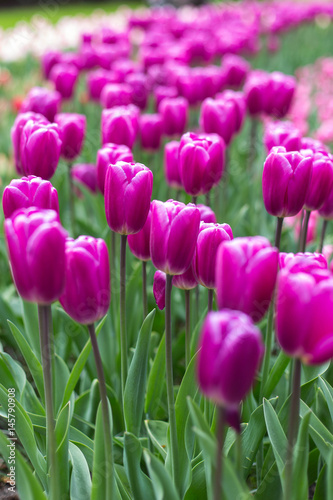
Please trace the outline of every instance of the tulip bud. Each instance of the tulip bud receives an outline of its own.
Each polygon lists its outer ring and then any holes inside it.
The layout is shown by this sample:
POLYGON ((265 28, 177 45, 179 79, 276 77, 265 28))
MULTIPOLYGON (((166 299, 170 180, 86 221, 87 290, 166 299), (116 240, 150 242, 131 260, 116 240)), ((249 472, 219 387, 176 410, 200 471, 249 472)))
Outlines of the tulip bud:
POLYGON ((294 77, 278 72, 272 72, 269 76, 267 87, 267 97, 266 106, 264 111, 268 114, 280 118, 284 117, 289 110, 296 88, 296 81, 294 77))
POLYGON ((197 196, 209 192, 211 188, 219 182, 222 176, 224 165, 224 154, 225 146, 223 140, 217 134, 204 134, 198 135, 190 132, 183 135, 180 143, 179 152, 179 167, 180 177, 184 188, 187 193, 193 196, 197 196))
POLYGON ((222 137, 226 144, 228 146, 235 132, 235 124, 234 107, 232 103, 221 99, 219 100, 208 98, 202 103, 199 120, 200 126, 205 133, 215 133, 222 137))
POLYGON ((205 205, 201 204, 198 204, 196 205, 199 210, 200 214, 200 218, 201 222, 209 223, 213 223, 215 224, 217 222, 215 213, 214 212, 211 208, 205 205))
POLYGON ((117 78, 114 72, 104 69, 99 68, 99 69, 89 72, 87 76, 87 87, 89 96, 92 100, 96 101, 100 100, 101 93, 103 89, 107 84, 112 83, 117 83, 117 78))
POLYGON ((139 109, 133 105, 127 105, 129 106, 117 107, 102 111, 102 120, 101 124, 102 134, 102 144, 110 143, 121 144, 128 146, 131 150, 135 141, 139 127, 139 109))
POLYGON ((312 157, 309 155, 304 155, 298 152, 286 152, 285 148, 280 147, 278 148, 273 148, 266 160, 264 165, 262 181, 263 197, 266 210, 270 214, 279 217, 287 217, 295 215, 302 209, 310 183, 312 170, 312 157))
POLYGON ((59 92, 63 99, 71 99, 73 96, 75 84, 76 84, 79 74, 77 67, 72 64, 59 63, 54 66, 53 67, 50 74, 50 80, 55 84, 55 89, 59 92))
POLYGON ((158 86, 153 90, 155 101, 155 109, 158 110, 162 101, 166 98, 177 98, 179 94, 178 93, 177 89, 175 87, 167 86, 158 86))
POLYGON ((195 248, 200 222, 200 212, 193 204, 185 205, 183 203, 171 200, 164 203, 155 199, 152 204, 150 251, 153 265, 158 269, 170 275, 176 275, 184 273, 191 264, 195 248))
POLYGON ((54 65, 60 62, 61 57, 61 53, 57 51, 48 51, 43 54, 41 58, 41 66, 44 78, 47 79, 49 78, 49 75, 54 65))
POLYGON ((100 96, 100 100, 102 107, 107 109, 112 108, 118 106, 126 106, 132 102, 132 88, 128 84, 124 83, 109 83, 104 86, 100 96))
POLYGON ((166 275, 164 272, 157 270, 154 275, 153 288, 153 294, 157 305, 160 310, 163 310, 165 307, 165 299, 166 279, 166 275))
POLYGON ((315 153, 313 157, 312 175, 308 191, 307 192, 304 205, 306 210, 317 210, 321 208, 328 197, 333 187, 333 162, 330 155, 321 153, 315 153))
POLYGON ((47 118, 51 122, 53 122, 55 116, 59 111, 60 106, 61 102, 61 96, 59 92, 40 87, 33 87, 29 92, 26 97, 22 103, 20 111, 23 113, 30 111, 35 113, 39 113, 47 118))
POLYGON ((102 194, 104 194, 104 188, 106 172, 109 165, 117 163, 119 161, 133 163, 133 156, 131 150, 127 146, 109 143, 106 143, 102 148, 97 151, 97 166, 97 179, 98 187, 102 194))
POLYGON ((188 108, 189 108, 187 100, 182 97, 178 97, 176 98, 166 98, 162 100, 159 106, 158 110, 162 118, 163 122, 164 131, 166 135, 170 136, 183 134, 185 130, 188 119, 188 108))
POLYGON ((219 309, 227 308, 241 311, 249 315, 255 323, 260 321, 267 311, 271 301, 276 280, 278 264, 278 250, 272 247, 266 238, 259 236, 251 237, 235 238, 234 240, 224 242, 219 248, 217 252, 216 263, 216 277, 217 301, 219 309))
POLYGON ((76 321, 83 324, 91 324, 97 321, 107 314, 110 302, 110 282, 109 259, 107 247, 103 239, 96 239, 89 236, 81 236, 75 240, 67 239, 66 246, 66 285, 64 291, 59 300, 65 311, 76 321))
POLYGON ((216 273, 216 257, 218 248, 222 242, 233 240, 233 234, 231 228, 228 224, 217 224, 209 223, 209 224, 201 222, 194 255, 193 260, 193 269, 199 283, 203 286, 210 289, 214 289, 216 286, 215 271, 216 273))
POLYGON ((145 114, 141 116, 140 121, 140 125, 141 145, 143 149, 154 151, 158 150, 160 148, 163 131, 163 124, 162 117, 158 114, 145 114))
POLYGON ((144 226, 148 216, 153 184, 153 174, 147 167, 139 163, 128 163, 120 161, 115 164, 108 167, 105 180, 105 206, 107 222, 110 228, 114 231, 121 234, 126 235, 138 233, 144 226))
POLYGON ((59 136, 60 131, 58 125, 54 124, 45 125, 41 123, 36 123, 31 120, 26 123, 22 130, 20 148, 20 153, 22 168, 26 175, 35 175, 45 179, 50 179, 54 174, 58 164, 60 156, 62 142, 59 136))
POLYGON ((61 153, 62 157, 68 161, 71 161, 80 155, 82 148, 86 130, 86 119, 85 115, 73 113, 61 113, 56 115, 54 121, 58 124, 60 131, 60 137, 62 141, 61 153))
POLYGON ((319 215, 324 218, 324 219, 329 220, 333 219, 333 190, 331 190, 319 211, 319 215))
POLYGON ((50 182, 34 176, 27 177, 23 177, 20 179, 13 179, 4 191, 2 201, 4 214, 5 218, 11 217, 16 210, 25 208, 34 207, 42 209, 48 209, 55 210, 59 215, 59 210, 58 195, 57 191, 50 182))
POLYGON ((142 229, 138 233, 134 234, 130 234, 128 237, 128 244, 131 251, 137 258, 143 261, 147 261, 150 260, 150 242, 151 220, 151 209, 150 207, 146 221, 142 229))
POLYGON ((250 64, 246 60, 241 57, 234 54, 226 54, 222 61, 222 68, 225 79, 225 84, 229 87, 240 87, 243 83, 250 69, 250 64))
POLYGON ((83 185, 87 189, 93 193, 97 193, 97 170, 94 164, 74 164, 71 169, 71 177, 79 184, 83 185))
POLYGON ((12 275, 16 288, 23 299, 43 305, 50 304, 59 298, 65 286, 65 247, 66 233, 60 224, 58 214, 53 210, 40 210, 32 207, 16 211, 13 216, 5 220, 4 229, 12 275))
POLYGON ((172 187, 176 189, 181 189, 182 187, 179 170, 179 159, 178 161, 179 154, 179 150, 180 142, 176 141, 170 141, 165 145, 164 154, 164 171, 166 180, 168 184, 172 187))
POLYGON ((267 92, 268 80, 269 76, 267 72, 260 70, 253 70, 248 76, 244 88, 244 90, 247 106, 248 111, 251 116, 255 116, 265 111, 267 107, 266 103, 267 101, 267 92))
POLYGON ((137 106, 140 110, 144 110, 147 107, 149 94, 149 87, 148 78, 145 74, 141 73, 133 73, 135 74, 130 74, 126 76, 126 83, 131 87, 132 91, 132 100, 133 104, 137 106))
POLYGON ((248 316, 238 311, 223 310, 219 312, 211 312, 207 315, 201 331, 198 353, 197 376, 200 388, 205 395, 217 404, 227 408, 238 408, 239 403, 244 399, 252 386, 263 355, 264 349, 260 331, 252 322, 248 316))
POLYGON ((241 129, 243 125, 246 114, 246 103, 245 96, 242 92, 238 92, 231 90, 226 90, 216 95, 216 99, 231 103, 233 107, 234 131, 234 133, 238 133, 241 129))
POLYGON ((298 151, 302 149, 301 142, 302 137, 300 131, 290 122, 274 122, 269 124, 265 131, 264 138, 264 143, 268 153, 270 152, 273 147, 283 146, 287 151, 298 151))

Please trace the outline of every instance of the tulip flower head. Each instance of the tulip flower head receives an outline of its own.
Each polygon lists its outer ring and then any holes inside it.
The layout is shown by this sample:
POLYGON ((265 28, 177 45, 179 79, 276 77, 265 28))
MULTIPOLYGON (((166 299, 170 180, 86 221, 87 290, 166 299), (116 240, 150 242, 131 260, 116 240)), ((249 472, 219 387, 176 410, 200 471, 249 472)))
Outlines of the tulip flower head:
POLYGON ((120 145, 111 143, 107 143, 102 148, 98 150, 97 155, 96 165, 97 171, 97 177, 98 187, 102 194, 104 194, 104 189, 106 172, 109 165, 117 163, 118 161, 129 162, 133 162, 133 155, 129 147, 124 145, 120 145))
POLYGON ((139 109, 133 105, 129 105, 127 106, 121 106, 108 109, 102 111, 102 119, 101 123, 102 137, 102 141, 103 145, 107 143, 123 144, 127 146, 131 149, 133 147, 139 128, 139 109))
POLYGON ((29 92, 26 97, 22 103, 21 108, 22 113, 30 111, 35 113, 39 113, 52 123, 55 116, 59 111, 61 102, 61 95, 59 92, 50 90, 46 88, 40 87, 33 87, 29 92))
POLYGON ((59 92, 63 99, 71 99, 73 96, 76 83, 79 75, 79 71, 75 65, 63 63, 58 64, 54 65, 50 73, 50 79, 54 84, 55 90, 59 92))
POLYGON ((150 260, 150 244, 151 222, 151 209, 150 207, 146 221, 142 229, 138 233, 134 234, 130 234, 128 237, 128 244, 131 251, 137 258, 143 261, 147 261, 150 260))
POLYGON ((61 156, 68 161, 74 160, 81 152, 86 131, 86 119, 85 115, 73 113, 60 113, 55 116, 55 121, 58 125, 60 130, 60 136, 62 141, 61 156))
POLYGON ((164 171, 166 180, 168 184, 172 187, 177 189, 181 189, 182 187, 179 170, 179 148, 180 142, 176 141, 170 141, 165 145, 164 152, 164 171))

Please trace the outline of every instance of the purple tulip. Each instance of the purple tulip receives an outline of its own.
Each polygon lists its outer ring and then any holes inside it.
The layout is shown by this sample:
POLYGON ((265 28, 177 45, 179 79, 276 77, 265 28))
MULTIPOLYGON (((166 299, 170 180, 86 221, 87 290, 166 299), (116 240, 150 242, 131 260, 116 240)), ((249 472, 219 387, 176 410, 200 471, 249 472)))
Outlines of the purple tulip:
POLYGON ((61 53, 57 51, 48 51, 43 54, 41 58, 41 64, 43 75, 45 79, 48 79, 51 71, 54 65, 60 62, 61 57, 61 53))
POLYGON ((117 78, 116 74, 112 71, 107 70, 99 68, 88 73, 87 78, 87 87, 89 96, 92 100, 96 101, 100 101, 101 92, 106 85, 110 83, 117 83, 117 78))
POLYGON ((120 161, 115 164, 108 167, 105 180, 105 206, 107 222, 110 228, 114 231, 121 234, 126 235, 138 233, 144 226, 148 216, 153 184, 153 174, 147 167, 139 163, 128 163, 120 161))
POLYGON ((193 204, 185 205, 183 203, 171 200, 164 203, 155 199, 152 204, 150 251, 153 265, 167 274, 176 275, 184 273, 191 264, 194 253, 200 222, 200 212, 193 204))
POLYGON ((294 77, 278 72, 272 72, 269 76, 267 87, 267 97, 266 106, 264 111, 268 114, 279 118, 283 118, 289 110, 296 88, 296 81, 294 77))
POLYGON ((202 103, 199 122, 202 129, 205 133, 215 133, 222 137, 227 146, 229 145, 236 131, 236 122, 235 107, 233 103, 227 100, 223 99, 216 100, 209 98, 202 103))
POLYGON ((77 81, 79 74, 79 70, 72 64, 68 64, 60 63, 53 66, 50 75, 50 79, 54 84, 56 89, 61 95, 63 99, 70 99, 73 97, 75 85, 77 81))
POLYGON ((139 109, 133 105, 126 106, 121 106, 102 111, 102 119, 101 123, 102 135, 102 144, 110 143, 121 144, 128 146, 131 150, 133 146, 139 129, 139 109))
POLYGON ((71 169, 71 176, 77 183, 82 185, 86 188, 93 193, 97 193, 97 170, 95 164, 74 164, 71 169))
POLYGON ((130 249, 134 256, 143 261, 147 261, 150 260, 150 243, 151 221, 151 209, 149 209, 148 215, 145 223, 142 229, 138 233, 134 234, 130 234, 128 237, 128 244, 130 249))
POLYGON ((308 189, 310 184, 312 171, 312 157, 309 155, 305 156, 299 152, 286 152, 285 148, 281 147, 273 148, 266 160, 264 166, 262 180, 263 197, 266 210, 270 214, 279 217, 287 217, 296 215, 303 207, 308 189))
POLYGON ((177 90, 175 87, 167 86, 157 86, 154 90, 153 92, 155 100, 155 109, 158 110, 162 101, 166 98, 177 98, 179 95, 177 90))
POLYGON ((227 408, 238 409, 239 404, 251 389, 262 359, 264 348, 260 331, 252 322, 248 316, 238 311, 223 310, 219 312, 209 312, 202 327, 199 345, 197 371, 197 376, 200 388, 205 395, 217 404, 227 408))
POLYGON ((28 121, 31 120, 37 123, 40 123, 45 125, 50 122, 41 114, 32 112, 27 112, 25 113, 21 113, 16 117, 15 121, 11 130, 11 136, 13 148, 15 166, 17 171, 20 176, 24 174, 21 162, 20 150, 21 138, 23 128, 28 121))
POLYGON ((58 214, 53 210, 43 210, 32 207, 26 209, 22 209, 15 212, 12 217, 6 219, 4 228, 12 274, 16 288, 23 299, 43 305, 50 304, 59 298, 65 286, 65 249, 66 233, 60 224, 58 214))
POLYGON ((333 163, 331 155, 320 153, 315 153, 313 157, 313 163, 311 181, 305 199, 305 206, 306 210, 319 210, 323 205, 333 188, 333 163))
POLYGON ((102 107, 107 109, 112 108, 118 106, 126 106, 132 102, 132 94, 133 92, 131 86, 125 83, 109 83, 104 86, 100 96, 100 100, 102 107))
POLYGON ((248 76, 245 83, 244 90, 247 106, 248 111, 251 116, 255 116, 264 112, 267 108, 266 104, 267 100, 267 90, 269 75, 267 72, 260 70, 253 70, 248 76))
POLYGON ((320 141, 312 138, 310 137, 305 137, 301 139, 301 149, 307 150, 308 149, 312 151, 314 153, 321 153, 325 154, 329 153, 329 149, 320 141))
POLYGON ((60 137, 62 141, 61 156, 68 161, 72 161, 81 153, 86 131, 86 116, 81 114, 71 113, 61 113, 56 115, 54 121, 58 124, 60 131, 60 137))
POLYGON ((319 210, 319 215, 325 219, 328 220, 332 220, 333 218, 333 190, 331 190, 324 203, 320 209, 319 210))
POLYGON ((183 273, 182 274, 173 276, 172 281, 172 285, 176 287, 177 288, 184 290, 190 290, 194 288, 198 285, 198 282, 196 277, 193 271, 193 265, 190 265, 188 269, 183 273))
POLYGON ((323 254, 317 253, 312 253, 308 252, 302 253, 300 252, 295 254, 289 253, 279 252, 279 268, 282 269, 293 266, 294 268, 296 264, 299 265, 299 269, 301 270, 305 268, 309 270, 318 268, 319 269, 328 269, 327 261, 323 254))
POLYGON ((333 280, 330 272, 308 264, 309 259, 305 259, 304 265, 299 259, 294 265, 289 266, 281 271, 278 281, 276 308, 276 333, 278 342, 284 351, 290 356, 298 358, 308 364, 321 364, 333 358, 333 334, 332 330, 333 314, 333 280))
POLYGON ((206 288, 213 289, 216 287, 216 281, 215 277, 216 269, 216 259, 218 248, 222 242, 233 240, 233 234, 231 228, 228 224, 223 224, 205 223, 201 222, 194 255, 193 260, 193 267, 194 273, 199 283, 206 288))
POLYGON ((164 272, 157 270, 154 275, 153 288, 153 294, 157 305, 160 310, 163 310, 165 307, 165 299, 166 279, 166 275, 164 272))
POLYGON ((197 196, 209 192, 211 188, 219 182, 222 176, 224 165, 224 154, 225 146, 222 138, 215 134, 202 134, 198 135, 190 132, 183 135, 180 143, 179 154, 179 167, 180 177, 184 188, 187 193, 193 196, 197 196))
POLYGON ((243 125, 246 114, 246 103, 245 96, 243 92, 238 92, 231 90, 226 90, 216 95, 216 99, 233 104, 233 113, 234 127, 235 133, 239 133, 243 125))
POLYGON ((84 324, 92 324, 100 319, 107 314, 109 308, 111 291, 110 290, 110 284, 109 257, 107 247, 104 240, 95 238, 88 236, 81 236, 75 240, 67 238, 66 245, 66 285, 64 291, 59 299, 62 306, 69 316, 79 323, 84 324))
POLYGON ((55 172, 59 161, 62 142, 59 136, 60 131, 58 125, 54 124, 45 124, 35 122, 30 119, 23 128, 21 134, 20 153, 22 168, 26 175, 35 175, 47 180, 51 178, 55 172))
POLYGON ((268 309, 272 297, 277 275, 278 263, 278 250, 272 247, 266 238, 260 236, 237 238, 231 241, 222 243, 218 250, 216 260, 216 277, 217 301, 219 309, 227 308, 241 311, 249 315, 255 323, 260 321, 268 309))
POLYGON ((152 151, 156 151, 160 148, 163 131, 163 124, 162 117, 158 114, 143 114, 140 118, 140 131, 141 145, 143 149, 152 151))
POLYGON ((4 189, 2 201, 4 214, 5 218, 11 217, 16 210, 25 208, 34 207, 42 209, 48 209, 55 210, 59 215, 59 210, 58 195, 57 191, 50 182, 34 176, 30 176, 12 180, 8 186, 4 189))
POLYGON ((122 145, 117 144, 107 143, 102 148, 97 151, 97 158, 96 162, 97 172, 97 179, 98 187, 101 193, 104 194, 104 188, 106 172, 109 165, 117 163, 119 161, 133 163, 133 155, 131 151, 128 146, 122 145))
POLYGON ((264 138, 263 140, 267 151, 269 153, 273 147, 283 146, 287 151, 298 151, 303 148, 301 142, 302 136, 300 132, 292 123, 288 121, 284 122, 273 122, 268 125, 265 131, 264 138))
POLYGON ((243 83, 250 69, 250 64, 246 60, 241 57, 234 54, 226 54, 223 59, 222 64, 222 68, 225 79, 225 84, 229 87, 234 87, 239 88, 243 83))
POLYGON ((213 223, 215 224, 217 222, 215 213, 214 212, 211 208, 205 205, 201 204, 198 204, 196 205, 199 210, 200 214, 200 218, 201 222, 209 223, 213 223))
POLYGON ((187 100, 182 97, 178 97, 176 98, 166 98, 162 100, 159 106, 158 110, 161 116, 163 121, 164 133, 169 136, 180 135, 184 133, 187 124, 188 118, 188 108, 189 108, 187 100))
POLYGON ((164 171, 166 180, 168 184, 172 187, 177 189, 181 189, 182 187, 179 170, 179 159, 178 161, 179 154, 179 150, 180 142, 176 141, 172 141, 165 144, 164 155, 164 171))
POLYGON ((146 109, 148 103, 149 91, 149 87, 148 78, 145 74, 141 73, 133 73, 135 74, 130 74, 126 76, 126 83, 131 86, 132 92, 132 100, 133 104, 137 106, 141 110, 146 109))
POLYGON ((59 92, 50 90, 46 88, 38 87, 33 87, 29 92, 26 97, 23 101, 20 110, 22 113, 30 111, 35 113, 39 113, 47 118, 51 122, 53 122, 55 115, 59 112, 61 101, 61 96, 59 92))

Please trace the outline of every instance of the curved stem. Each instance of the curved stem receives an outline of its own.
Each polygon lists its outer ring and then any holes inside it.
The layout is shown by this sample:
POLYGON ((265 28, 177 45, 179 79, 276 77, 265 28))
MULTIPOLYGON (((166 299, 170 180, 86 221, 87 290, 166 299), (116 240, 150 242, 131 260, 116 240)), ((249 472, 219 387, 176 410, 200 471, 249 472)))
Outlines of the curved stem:
POLYGON ((58 467, 56 455, 56 442, 54 417, 53 398, 52 371, 53 347, 53 337, 50 330, 52 318, 50 305, 38 305, 38 314, 40 338, 40 344, 45 394, 46 428, 46 438, 47 456, 49 484, 49 496, 50 500, 59 500, 59 488, 58 467))
POLYGON ((308 227, 311 211, 307 210, 306 213, 303 226, 301 230, 302 231, 301 242, 301 246, 300 251, 304 253, 306 249, 306 243, 308 227))
POLYGON ((143 318, 145 319, 148 313, 147 296, 147 278, 146 261, 142 261, 142 290, 143 310, 143 318))
POLYGON ((73 239, 74 237, 75 239, 75 206, 74 199, 75 201, 74 188, 73 179, 71 173, 72 164, 68 162, 68 171, 69 191, 69 202, 70 222, 70 226, 73 239))
POLYGON ((127 235, 121 235, 120 262, 120 319, 121 341, 121 377, 122 397, 124 394, 125 386, 127 374, 127 343, 126 320, 126 251, 127 235))
POLYGON ((107 396, 107 392, 102 362, 96 336, 94 324, 87 325, 91 341, 97 372, 101 401, 101 405, 103 422, 103 426, 105 437, 104 443, 105 449, 105 470, 107 485, 107 498, 110 500, 113 498, 114 490, 113 461, 112 439, 111 430, 111 422, 109 410, 109 405, 107 396))
POLYGON ((178 448, 177 433, 174 398, 173 377, 172 346, 171 317, 171 302, 172 280, 172 275, 166 275, 166 289, 165 312, 165 336, 166 346, 165 344, 166 352, 166 373, 167 395, 170 432, 171 457, 172 461, 172 469, 175 486, 178 489, 179 484, 178 479, 178 448))
POLYGON ((208 312, 212 311, 213 309, 213 300, 214 290, 212 289, 208 289, 208 312))
POLYGON ((218 407, 217 412, 218 410, 217 431, 217 444, 216 467, 216 471, 214 483, 214 500, 222 500, 223 496, 223 492, 221 490, 221 486, 223 474, 223 454, 224 438, 225 416, 225 411, 223 407, 218 407))
POLYGON ((191 337, 190 334, 190 290, 185 290, 185 363, 186 369, 191 359, 190 346, 191 337))
POLYGON ((328 223, 328 221, 329 220, 325 219, 323 221, 321 234, 319 248, 319 253, 322 253, 326 231, 328 223))

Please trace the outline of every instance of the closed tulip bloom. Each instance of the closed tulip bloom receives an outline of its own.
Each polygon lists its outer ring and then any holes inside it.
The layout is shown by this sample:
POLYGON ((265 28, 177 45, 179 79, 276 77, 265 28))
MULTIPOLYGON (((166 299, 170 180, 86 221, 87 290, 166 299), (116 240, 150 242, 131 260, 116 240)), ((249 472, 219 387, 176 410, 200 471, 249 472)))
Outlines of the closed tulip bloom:
POLYGON ((61 53, 58 51, 47 51, 42 55, 41 60, 41 66, 44 78, 47 79, 49 78, 49 75, 54 65, 60 62, 61 58, 61 53))
POLYGON ((245 83, 244 90, 247 106, 248 111, 251 116, 255 116, 264 112, 267 106, 266 104, 267 100, 267 92, 268 80, 269 76, 267 72, 260 70, 253 70, 248 76, 245 83))
POLYGON ((141 110, 146 109, 148 103, 149 91, 149 83, 147 75, 143 73, 134 73, 126 76, 126 83, 131 87, 132 91, 132 100, 133 104, 137 106, 141 110))
POLYGON ((79 184, 80 184, 93 193, 97 193, 97 170, 95 164, 74 164, 71 169, 71 177, 79 184))
POLYGON ((103 108, 112 108, 118 106, 129 105, 132 101, 132 94, 133 92, 131 86, 125 83, 107 83, 101 92, 100 101, 103 108))
POLYGON ((333 190, 331 189, 330 193, 329 193, 324 202, 324 203, 318 212, 320 216, 327 220, 332 220, 333 218, 333 190))
POLYGON ((279 217, 287 217, 296 215, 303 207, 308 189, 310 184, 312 171, 312 158, 310 154, 305 156, 299 152, 287 152, 284 147, 273 148, 264 165, 262 180, 263 197, 266 210, 270 214, 279 217))
POLYGON ((153 175, 149 168, 139 163, 128 163, 120 161, 115 164, 108 167, 105 180, 105 206, 107 222, 109 226, 113 231, 125 235, 134 234, 139 232, 143 228, 148 216, 153 184, 153 175))
POLYGON ((71 113, 61 113, 57 114, 54 121, 58 124, 60 131, 60 136, 62 141, 61 156, 68 161, 72 161, 81 153, 86 131, 86 116, 81 114, 71 113))
POLYGON ((196 205, 199 210, 200 214, 200 219, 202 222, 209 223, 213 223, 215 224, 217 222, 215 213, 214 212, 211 208, 205 205, 201 204, 198 204, 196 205))
POLYGON ((222 407, 238 409, 238 405, 245 397, 253 384, 262 359, 264 348, 260 331, 253 323, 248 316, 238 311, 223 310, 219 312, 210 312, 205 319, 201 332, 198 352, 197 375, 200 388, 204 395, 222 407))
POLYGON ((301 142, 302 136, 299 130, 290 122, 285 122, 274 122, 269 124, 265 131, 264 138, 264 142, 267 152, 269 153, 273 147, 281 146, 285 147, 286 151, 298 151, 303 148, 301 142))
POLYGON ((102 134, 102 144, 110 143, 121 144, 128 146, 131 150, 136 139, 139 128, 139 109, 133 105, 129 105, 127 106, 121 106, 102 111, 102 120, 101 124, 102 134))
POLYGON ((88 73, 87 78, 87 88, 89 96, 92 100, 96 101, 100 100, 101 93, 103 89, 107 84, 112 83, 117 83, 118 79, 115 73, 112 71, 100 68, 88 73))
POLYGON ((260 321, 265 314, 271 301, 276 280, 278 265, 278 250, 271 247, 270 243, 266 238, 259 236, 253 237, 244 237, 224 242, 218 249, 216 260, 216 277, 217 301, 219 309, 227 308, 241 311, 249 315, 255 323, 260 321))
POLYGON ((28 208, 16 211, 13 216, 5 220, 4 229, 12 275, 18 292, 24 300, 35 302, 42 305, 50 304, 59 298, 65 286, 65 249, 66 233, 60 224, 58 214, 53 210, 43 210, 35 208, 28 208))
POLYGON ((198 282, 193 270, 193 265, 191 264, 187 270, 183 273, 182 274, 173 276, 172 281, 173 286, 174 286, 179 289, 184 290, 190 290, 194 288, 198 285, 198 282))
POLYGON ((160 148, 163 131, 163 121, 161 115, 157 114, 145 114, 141 115, 140 122, 140 132, 141 144, 142 148, 147 150, 156 151, 160 148))
POLYGON ((331 155, 320 153, 315 153, 313 157, 313 163, 311 181, 305 199, 305 208, 308 210, 317 210, 321 208, 332 190, 333 186, 333 163, 331 155))
POLYGON ((157 305, 160 310, 163 310, 165 307, 165 299, 166 279, 166 275, 164 272, 157 270, 154 275, 153 288, 153 294, 157 305))
POLYGON ((216 259, 217 251, 221 243, 232 240, 233 238, 233 234, 231 228, 228 224, 223 224, 205 223, 201 222, 194 255, 193 260, 193 269, 199 283, 206 288, 213 289, 216 287, 216 281, 215 277, 216 269, 216 259))
POLYGON ((265 110, 264 110, 267 114, 272 115, 278 118, 283 118, 289 110, 296 88, 296 81, 294 77, 278 72, 274 72, 269 75, 267 87, 267 100, 265 110))
POLYGON ((71 64, 67 64, 62 63, 54 65, 52 69, 50 75, 50 79, 54 84, 56 89, 61 95, 63 99, 71 99, 73 96, 76 83, 79 75, 79 71, 75 65, 71 64))
POLYGON ((329 271, 316 268, 307 269, 298 262, 295 266, 288 267, 282 270, 278 280, 276 310, 276 333, 278 342, 284 351, 290 356, 300 358, 305 364, 321 364, 333 358, 333 335, 332 331, 333 313, 333 280, 329 271))
POLYGON ((11 136, 13 148, 15 166, 17 171, 20 176, 24 174, 21 162, 20 149, 22 130, 25 125, 29 120, 46 125, 50 122, 41 114, 32 112, 28 112, 24 113, 21 113, 17 116, 11 129, 11 136))
POLYGON ((176 275, 184 273, 190 267, 194 253, 200 222, 200 211, 192 204, 187 205, 170 199, 166 202, 155 200, 152 203, 150 251, 153 265, 158 269, 170 275, 176 275))
POLYGON ((79 323, 84 324, 91 324, 101 319, 108 312, 110 301, 110 282, 109 259, 107 247, 104 240, 95 238, 88 236, 81 236, 75 240, 71 239, 67 239, 66 244, 66 285, 64 291, 59 299, 62 306, 69 316, 79 323))
POLYGON ((153 92, 155 100, 155 109, 158 110, 161 103, 165 98, 176 98, 180 95, 179 94, 176 87, 168 86, 157 86, 154 90, 153 92))
POLYGON ((51 122, 53 122, 55 115, 59 112, 61 101, 61 95, 59 92, 50 90, 46 88, 38 87, 33 87, 29 92, 24 100, 23 100, 20 111, 23 113, 26 112, 31 111, 35 113, 39 113, 44 116, 51 122))
POLYGON ((169 136, 180 135, 184 133, 187 124, 188 118, 188 108, 189 108, 187 100, 182 97, 178 97, 176 98, 166 98, 162 100, 158 108, 159 112, 162 117, 164 130, 165 134, 169 136))
POLYGON ((118 161, 129 162, 133 162, 133 155, 131 151, 128 146, 110 143, 106 143, 102 148, 97 151, 97 158, 96 162, 97 172, 97 179, 98 187, 102 194, 104 194, 104 189, 106 172, 109 165, 117 163, 118 161))
POLYGON ((211 188, 219 182, 222 176, 224 165, 224 156, 225 146, 222 138, 215 134, 202 134, 198 135, 190 132, 183 135, 180 143, 179 154, 179 169, 181 181, 184 188, 187 193, 193 196, 197 196, 209 192, 211 188))
POLYGON ((303 271, 305 268, 308 272, 313 269, 328 269, 327 261, 324 255, 319 253, 314 253, 306 252, 304 253, 300 252, 295 254, 289 253, 279 252, 279 268, 281 269, 298 266, 298 270, 303 271))
POLYGON ((182 189, 182 183, 180 178, 179 167, 179 150, 180 142, 176 141, 170 141, 165 145, 164 154, 164 171, 166 180, 169 185, 174 188, 178 189, 182 189))
POLYGON ((245 96, 243 92, 238 92, 231 90, 226 90, 216 95, 216 99, 231 103, 233 105, 233 109, 234 127, 235 133, 238 133, 241 129, 243 125, 245 119, 246 113, 246 103, 245 96))
POLYGON ((43 124, 32 121, 28 121, 22 131, 20 147, 20 153, 22 168, 26 175, 35 175, 47 180, 51 178, 55 172, 59 161, 62 142, 59 135, 60 131, 58 125, 54 124, 43 124))
POLYGON ((57 191, 50 182, 34 176, 27 177, 23 177, 20 179, 14 179, 5 189, 3 193, 2 204, 5 218, 11 217, 16 210, 24 208, 34 207, 42 209, 49 209, 54 210, 59 213, 58 195, 57 191))
POLYGON ((128 237, 128 244, 130 249, 134 256, 143 261, 147 261, 150 260, 150 243, 151 221, 151 209, 150 209, 145 223, 142 229, 138 233, 134 234, 130 234, 128 237))
POLYGON ((235 109, 233 103, 224 99, 216 100, 209 98, 202 103, 199 122, 203 131, 207 133, 215 133, 222 137, 226 144, 229 145, 236 131, 236 122, 235 109))
POLYGON ((250 69, 250 64, 243 58, 234 54, 226 54, 223 59, 222 64, 222 68, 225 79, 225 82, 228 87, 240 87, 243 83, 250 69))

